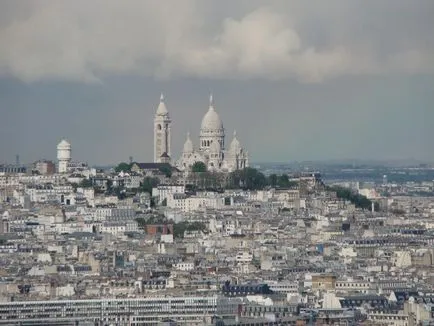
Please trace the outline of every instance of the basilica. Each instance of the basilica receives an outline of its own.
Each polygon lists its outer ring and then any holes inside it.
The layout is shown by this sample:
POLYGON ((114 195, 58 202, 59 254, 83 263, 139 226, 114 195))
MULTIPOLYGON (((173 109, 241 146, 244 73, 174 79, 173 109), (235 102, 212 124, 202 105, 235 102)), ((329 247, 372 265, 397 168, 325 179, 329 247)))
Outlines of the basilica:
MULTIPOLYGON (((190 171, 194 163, 199 162, 203 162, 207 167, 208 171, 223 172, 230 172, 247 167, 249 163, 248 156, 248 152, 241 146, 235 131, 228 149, 226 149, 225 138, 225 131, 223 123, 215 109, 213 99, 211 94, 209 104, 209 108, 202 119, 199 140, 199 146, 195 147, 189 133, 184 144, 180 158, 173 164, 182 171, 190 171)), ((172 163, 171 132, 171 119, 164 101, 164 96, 161 95, 159 104, 154 119, 154 163, 172 163)))

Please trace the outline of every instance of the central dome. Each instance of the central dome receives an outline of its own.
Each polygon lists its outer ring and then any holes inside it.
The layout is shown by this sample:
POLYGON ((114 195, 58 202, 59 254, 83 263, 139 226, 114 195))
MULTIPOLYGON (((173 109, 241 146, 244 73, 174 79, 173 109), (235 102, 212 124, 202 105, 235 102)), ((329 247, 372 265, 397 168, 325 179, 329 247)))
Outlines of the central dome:
POLYGON ((223 125, 222 121, 217 113, 214 108, 212 96, 211 94, 210 99, 210 106, 208 111, 204 116, 202 120, 201 127, 202 130, 214 130, 218 131, 223 130, 223 125))

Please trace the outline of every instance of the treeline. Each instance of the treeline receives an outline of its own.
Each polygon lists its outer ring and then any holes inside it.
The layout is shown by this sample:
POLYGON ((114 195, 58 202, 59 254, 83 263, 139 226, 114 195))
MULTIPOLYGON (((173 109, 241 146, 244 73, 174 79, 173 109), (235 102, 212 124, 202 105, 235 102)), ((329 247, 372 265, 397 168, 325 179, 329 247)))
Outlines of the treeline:
POLYGON ((234 171, 230 174, 229 183, 229 188, 240 188, 248 190, 261 190, 265 188, 265 187, 282 188, 286 189, 291 188, 295 188, 298 186, 298 182, 292 181, 289 178, 287 174, 278 175, 276 174, 272 174, 267 177, 262 173, 256 169, 248 167, 241 170, 234 171))
MULTIPOLYGON (((333 187, 328 187, 327 190, 330 191, 335 192, 338 198, 342 199, 347 200, 354 204, 356 208, 360 208, 364 209, 371 210, 372 206, 372 201, 370 200, 366 197, 355 192, 350 189, 338 186, 331 186, 333 187)), ((375 211, 379 211, 379 207, 378 203, 374 203, 374 207, 375 211)))
MULTIPOLYGON (((255 168, 248 167, 241 170, 234 171, 228 175, 223 173, 218 173, 207 171, 206 165, 202 162, 195 162, 192 168, 192 173, 189 177, 193 184, 197 185, 197 189, 206 190, 214 189, 216 190, 228 188, 234 189, 239 188, 247 190, 260 190, 266 187, 281 188, 287 189, 297 187, 299 183, 289 180, 288 174, 280 174, 282 175, 273 174, 266 176, 255 168)), ((139 191, 152 193, 152 189, 158 185, 160 179, 152 177, 145 177, 140 187, 139 191)), ((116 172, 124 171, 129 172, 134 163, 130 164, 122 162, 115 169, 116 172)), ((160 167, 161 172, 170 178, 171 174, 170 165, 160 167)))
MULTIPOLYGON (((137 164, 134 162, 130 163, 122 162, 118 164, 114 169, 116 173, 125 172, 129 173, 131 170, 134 164, 137 164)), ((166 176, 168 178, 170 178, 172 175, 172 169, 170 164, 162 164, 159 168, 160 172, 166 176)))
POLYGON ((206 171, 194 172, 189 175, 189 179, 187 182, 193 185, 195 190, 205 190, 224 191, 224 189, 261 190, 268 187, 287 189, 294 189, 298 188, 298 182, 292 181, 289 179, 288 175, 284 174, 280 175, 274 174, 266 176, 256 169, 248 167, 241 170, 235 171, 229 174, 219 173, 206 171))

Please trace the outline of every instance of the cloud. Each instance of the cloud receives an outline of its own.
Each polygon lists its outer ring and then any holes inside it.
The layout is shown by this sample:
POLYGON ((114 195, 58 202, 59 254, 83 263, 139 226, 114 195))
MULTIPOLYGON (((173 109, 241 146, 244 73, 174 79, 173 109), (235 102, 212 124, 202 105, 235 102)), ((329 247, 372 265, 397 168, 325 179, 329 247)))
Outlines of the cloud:
MULTIPOLYGON (((99 82, 109 75, 138 74, 160 78, 192 77, 218 79, 243 79, 247 78, 280 79, 294 78, 306 82, 317 82, 337 76, 349 75, 399 73, 411 74, 434 72, 434 47, 427 33, 420 33, 428 28, 425 21, 419 29, 417 19, 420 12, 404 6, 405 2, 395 1, 393 7, 360 6, 359 1, 330 1, 329 6, 312 8, 296 1, 290 3, 278 1, 269 6, 267 1, 243 2, 235 9, 224 1, 212 5, 211 11, 204 2, 198 0, 162 1, 131 0, 127 2, 113 0, 73 1, 40 1, 34 2, 5 1, 0 6, 0 73, 28 82, 43 80, 70 80, 82 82, 99 82), (393 23, 393 13, 399 14, 400 23, 393 23), (400 24, 407 28, 400 30, 400 24)), ((421 11, 428 12, 433 6, 421 0, 421 11)))

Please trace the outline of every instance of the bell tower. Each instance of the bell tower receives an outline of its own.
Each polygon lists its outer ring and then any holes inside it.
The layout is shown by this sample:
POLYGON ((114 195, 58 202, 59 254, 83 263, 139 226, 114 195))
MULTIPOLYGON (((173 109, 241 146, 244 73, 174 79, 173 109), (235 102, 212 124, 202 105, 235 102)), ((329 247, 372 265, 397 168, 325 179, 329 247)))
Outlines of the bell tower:
POLYGON ((171 154, 171 120, 167 109, 165 103, 163 93, 160 97, 160 102, 157 109, 154 120, 154 163, 163 163, 170 162, 171 154))

